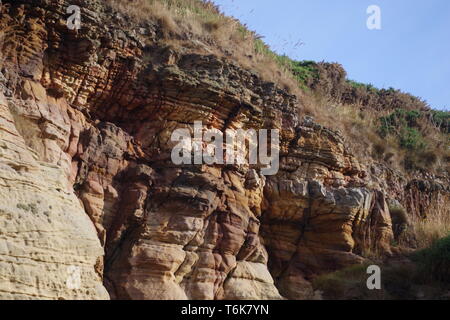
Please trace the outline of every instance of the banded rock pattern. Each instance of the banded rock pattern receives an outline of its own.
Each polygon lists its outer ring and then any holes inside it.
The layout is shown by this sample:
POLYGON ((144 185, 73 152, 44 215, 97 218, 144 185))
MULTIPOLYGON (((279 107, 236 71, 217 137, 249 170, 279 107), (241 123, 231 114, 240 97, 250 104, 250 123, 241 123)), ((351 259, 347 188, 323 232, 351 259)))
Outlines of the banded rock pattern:
POLYGON ((5 2, 1 9, 0 26, 2 107, 1 112, 1 182, 0 249, 1 276, 0 293, 5 298, 87 298, 144 299, 300 299, 313 297, 310 281, 314 276, 364 261, 362 254, 366 248, 376 248, 388 255, 393 234, 387 199, 393 196, 401 198, 405 181, 396 181, 395 188, 389 189, 387 177, 368 187, 375 175, 351 154, 340 134, 301 116, 301 101, 227 59, 169 46, 161 40, 161 26, 155 22, 135 24, 97 0, 85 1, 14 0, 5 2), (277 176, 264 177, 253 166, 205 165, 175 166, 169 158, 173 145, 169 138, 176 128, 191 128, 196 119, 211 128, 279 129, 281 133, 281 166, 277 176), (71 3, 82 7, 83 25, 79 32, 67 30, 65 10, 71 3), (68 289, 63 270, 72 264, 82 267, 81 289, 68 289))

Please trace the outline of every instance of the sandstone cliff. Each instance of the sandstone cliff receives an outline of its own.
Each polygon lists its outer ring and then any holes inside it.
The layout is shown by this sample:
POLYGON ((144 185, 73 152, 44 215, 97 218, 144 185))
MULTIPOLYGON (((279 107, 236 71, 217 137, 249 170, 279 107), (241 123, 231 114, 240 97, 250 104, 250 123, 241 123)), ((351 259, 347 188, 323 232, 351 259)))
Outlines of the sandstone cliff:
POLYGON ((298 299, 311 298, 314 294, 310 282, 315 276, 366 261, 368 251, 376 251, 383 255, 393 254, 394 229, 387 201, 396 200, 408 209, 409 215, 420 215, 431 205, 448 205, 448 181, 412 181, 391 169, 375 163, 362 163, 350 152, 342 135, 315 122, 302 114, 302 101, 227 58, 172 47, 161 41, 161 25, 155 22, 134 23, 98 0, 84 1, 15 0, 2 2, 0 22, 0 299, 298 299), (281 165, 278 175, 265 177, 252 166, 207 165, 175 166, 169 157, 173 146, 169 136, 177 128, 191 128, 194 120, 202 120, 205 125, 222 130, 229 128, 275 128, 281 131, 281 165), (66 9, 71 3, 83 8, 83 24, 81 30, 68 30, 66 9), (74 288, 68 282, 73 281, 70 266, 80 271, 80 284, 74 288))

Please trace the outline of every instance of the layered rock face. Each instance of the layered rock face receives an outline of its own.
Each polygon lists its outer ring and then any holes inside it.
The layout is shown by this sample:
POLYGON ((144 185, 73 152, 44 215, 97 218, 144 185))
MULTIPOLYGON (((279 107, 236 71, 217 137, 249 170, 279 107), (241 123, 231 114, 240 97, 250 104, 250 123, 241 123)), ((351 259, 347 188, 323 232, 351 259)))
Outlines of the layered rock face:
MULTIPOLYGON (((0 298, 83 299, 301 299, 313 296, 310 281, 314 276, 364 261, 363 252, 369 249, 389 254, 393 234, 387 199, 393 197, 403 201, 408 197, 401 192, 408 181, 396 181, 395 188, 382 188, 389 181, 386 177, 370 188, 374 173, 350 154, 341 135, 301 116, 301 101, 226 59, 163 45, 160 39, 161 30, 158 24, 135 25, 99 1, 76 1, 82 9, 82 29, 73 32, 66 27, 68 1, 6 1, 1 8, 0 141, 0 275, 0 298), (174 129, 185 128, 191 131, 195 120, 201 120, 206 127, 220 129, 279 129, 281 134, 280 170, 277 175, 264 177, 259 168, 248 165, 176 165, 170 160, 174 142, 169 139, 174 129), (80 269, 79 286, 74 286, 72 265, 80 269)), ((413 197, 423 193, 417 188, 410 192, 413 197)))
POLYGON ((0 195, 0 299, 105 299, 109 296, 102 283, 103 273, 103 258, 104 252, 93 226, 67 181, 67 177, 58 165, 40 160, 37 152, 28 146, 26 138, 19 133, 18 126, 27 125, 9 111, 17 107, 0 93, 0 195))

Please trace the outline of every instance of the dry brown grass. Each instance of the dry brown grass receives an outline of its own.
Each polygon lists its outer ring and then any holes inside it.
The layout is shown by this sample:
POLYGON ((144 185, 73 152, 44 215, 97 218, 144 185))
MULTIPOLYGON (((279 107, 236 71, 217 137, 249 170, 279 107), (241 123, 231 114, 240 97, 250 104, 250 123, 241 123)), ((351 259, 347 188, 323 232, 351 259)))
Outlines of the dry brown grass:
MULTIPOLYGON (((176 47, 181 47, 198 53, 211 54, 229 58, 243 67, 257 72, 263 79, 274 83, 298 97, 301 104, 300 115, 312 115, 319 123, 332 129, 340 131, 346 139, 351 150, 363 161, 367 159, 369 164, 373 158, 403 172, 406 161, 412 160, 427 169, 431 169, 445 166, 446 156, 450 156, 448 152, 448 145, 442 145, 441 141, 445 141, 436 129, 424 122, 423 125, 427 140, 433 142, 425 153, 411 156, 401 149, 398 142, 392 137, 381 138, 377 132, 379 117, 386 115, 390 110, 376 110, 378 105, 377 99, 369 99, 375 107, 371 108, 360 104, 372 91, 365 91, 365 87, 355 88, 349 96, 349 86, 345 79, 345 71, 339 64, 319 64, 320 76, 312 91, 301 86, 291 71, 282 64, 276 55, 260 41, 257 34, 249 30, 236 19, 223 15, 212 2, 199 0, 109 0, 110 7, 132 17, 137 22, 154 21, 158 22, 163 32, 163 41, 176 47), (434 159, 436 155, 436 161, 429 161, 434 159)), ((389 106, 398 100, 407 105, 413 104, 421 105, 420 101, 409 95, 398 92, 394 94, 388 92, 383 97, 385 105, 389 106)))
POLYGON ((374 160, 384 162, 394 169, 399 170, 403 169, 401 164, 407 153, 400 148, 394 137, 390 136, 383 138, 377 133, 378 121, 379 117, 385 113, 369 109, 362 109, 358 106, 352 105, 339 104, 323 96, 319 95, 304 93, 302 99, 304 106, 303 112, 314 117, 318 123, 338 131, 343 135, 352 153, 358 156, 359 160, 365 163, 370 163, 374 160))
POLYGON ((283 69, 272 57, 259 50, 255 42, 258 38, 257 34, 249 30, 236 19, 223 15, 212 2, 196 0, 110 0, 109 4, 112 8, 132 17, 136 21, 142 23, 150 20, 157 21, 165 32, 166 41, 204 53, 214 53, 219 56, 230 57, 242 67, 256 71, 261 77, 267 81, 273 82, 295 94, 301 94, 297 83, 289 72, 283 69), (197 40, 197 45, 191 40, 197 40))
MULTIPOLYGON (((318 123, 342 133, 350 150, 364 164, 369 165, 375 161, 385 163, 390 167, 407 175, 404 164, 411 156, 419 158, 413 160, 429 171, 434 168, 446 168, 448 175, 450 157, 447 138, 428 121, 420 121, 421 132, 430 144, 426 153, 412 155, 400 147, 398 139, 391 135, 381 138, 378 132, 380 117, 388 116, 397 100, 402 105, 409 106, 413 104, 420 106, 421 102, 408 95, 401 93, 392 94, 386 93, 381 100, 382 106, 377 99, 367 98, 371 91, 366 92, 364 87, 355 89, 349 94, 348 85, 345 81, 345 71, 337 64, 321 65, 322 74, 315 89, 306 89, 295 77, 291 71, 282 64, 278 58, 258 37, 255 33, 250 31, 237 20, 221 14, 212 3, 199 0, 111 0, 110 4, 114 9, 132 17, 138 22, 155 21, 160 25, 163 35, 162 42, 186 50, 203 54, 213 54, 227 58, 245 68, 258 72, 261 78, 274 83, 298 97, 300 102, 300 116, 307 115, 313 116, 318 123)), ((409 228, 399 241, 399 245, 407 247, 426 248, 438 239, 448 235, 450 231, 450 214, 448 206, 436 204, 429 208, 428 220, 424 220, 418 217, 410 217, 409 228)), ((382 254, 375 249, 364 253, 366 257, 379 258, 382 254)))
POLYGON ((420 249, 430 247, 435 242, 440 239, 450 235, 450 209, 448 205, 448 199, 445 201, 442 199, 434 202, 432 206, 429 207, 427 211, 429 212, 426 219, 416 216, 410 218, 410 229, 401 243, 410 246, 411 244, 420 249))

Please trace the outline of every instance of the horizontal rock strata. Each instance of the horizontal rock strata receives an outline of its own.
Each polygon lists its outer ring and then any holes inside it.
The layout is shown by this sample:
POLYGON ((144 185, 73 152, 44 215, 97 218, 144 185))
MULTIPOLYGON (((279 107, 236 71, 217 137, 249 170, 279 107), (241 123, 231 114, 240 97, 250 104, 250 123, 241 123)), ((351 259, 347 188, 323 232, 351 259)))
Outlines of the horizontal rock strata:
MULTIPOLYGON (((82 9, 82 29, 70 31, 66 25, 68 1, 16 0, 3 2, 0 19, 0 195, 0 298, 15 299, 232 299, 301 299, 313 297, 310 280, 320 274, 365 261, 363 254, 368 248, 389 254, 393 231, 387 199, 421 198, 424 193, 412 183, 407 195, 403 191, 408 182, 398 179, 386 189, 383 184, 390 184, 387 177, 376 181, 369 165, 359 163, 349 150, 342 136, 302 116, 302 103, 298 99, 229 60, 167 45, 160 40, 160 25, 152 22, 136 25, 98 0, 75 1, 82 9), (249 165, 174 165, 170 158, 173 143, 169 138, 177 127, 191 130, 195 120, 200 120, 210 129, 279 129, 281 134, 280 169, 277 175, 264 177, 259 168, 249 165), (73 265, 80 270, 80 280, 75 289, 73 265)), ((415 209, 425 202, 418 200, 415 209)))

